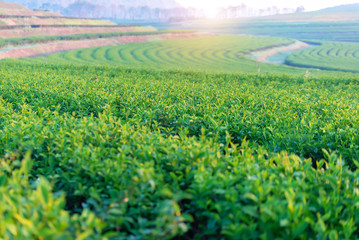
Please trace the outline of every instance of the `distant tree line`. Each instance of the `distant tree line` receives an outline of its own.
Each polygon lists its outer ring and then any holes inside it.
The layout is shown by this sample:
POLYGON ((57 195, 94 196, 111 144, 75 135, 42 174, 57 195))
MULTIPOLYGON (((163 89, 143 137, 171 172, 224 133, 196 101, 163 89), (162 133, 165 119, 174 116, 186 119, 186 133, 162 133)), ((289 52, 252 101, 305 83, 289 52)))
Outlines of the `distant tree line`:
MULTIPOLYGON (((120 4, 121 5, 116 4, 104 5, 94 4, 87 2, 75 2, 67 7, 63 7, 59 5, 47 3, 42 5, 41 9, 49 9, 56 12, 59 12, 66 16, 76 17, 97 18, 128 19, 126 20, 177 20, 199 18, 205 17, 205 12, 200 9, 179 7, 167 8, 151 8, 151 6, 131 7, 120 4)), ((262 16, 282 14, 286 14, 305 11, 304 7, 292 8, 285 8, 281 9, 275 6, 261 9, 251 8, 242 3, 241 5, 218 9, 217 17, 222 18, 234 18, 258 16, 262 16)))

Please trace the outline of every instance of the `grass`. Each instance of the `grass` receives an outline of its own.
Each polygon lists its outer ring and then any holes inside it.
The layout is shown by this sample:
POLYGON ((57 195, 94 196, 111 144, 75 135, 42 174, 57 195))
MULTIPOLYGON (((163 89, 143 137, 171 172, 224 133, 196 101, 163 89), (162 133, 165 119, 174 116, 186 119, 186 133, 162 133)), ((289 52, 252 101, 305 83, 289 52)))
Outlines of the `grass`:
POLYGON ((11 238, 113 239, 123 238, 196 239, 220 238, 237 239, 280 238, 289 239, 327 238, 334 239, 353 238, 359 234, 357 208, 359 200, 357 160, 359 156, 358 76, 351 74, 316 78, 292 75, 224 74, 211 74, 194 71, 163 71, 129 68, 40 64, 26 64, 20 61, 7 60, 0 62, 0 211, 0 236, 11 238))
MULTIPOLYGON (((162 41, 129 44, 118 46, 99 47, 88 49, 82 49, 50 55, 49 56, 32 59, 29 61, 56 63, 65 63, 122 66, 140 68, 147 68, 163 70, 169 69, 182 70, 200 70, 210 72, 239 72, 254 73, 258 72, 258 63, 246 56, 246 53, 259 48, 263 48, 293 42, 289 39, 243 36, 223 35, 222 36, 206 37, 186 39, 162 41)), ((262 73, 285 72, 289 72, 299 74, 304 74, 306 69, 294 68, 264 63, 260 64, 262 73)))

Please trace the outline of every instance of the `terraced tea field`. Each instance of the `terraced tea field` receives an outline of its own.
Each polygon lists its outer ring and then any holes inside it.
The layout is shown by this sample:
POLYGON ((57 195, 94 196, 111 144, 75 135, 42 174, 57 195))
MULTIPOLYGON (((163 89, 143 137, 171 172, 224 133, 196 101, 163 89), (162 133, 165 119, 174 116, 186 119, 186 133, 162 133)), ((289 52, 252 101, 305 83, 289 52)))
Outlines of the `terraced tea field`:
POLYGON ((141 42, 127 38, 123 41, 118 39, 113 39, 109 40, 109 38, 120 38, 127 33, 130 36, 162 34, 152 27, 144 27, 136 25, 118 25, 108 20, 94 19, 87 19, 66 17, 59 14, 46 11, 37 10, 32 11, 18 4, 4 2, 0 1, 0 59, 9 58, 32 57, 56 52, 81 48, 119 44, 130 42, 141 42))
MULTIPOLYGON (((258 63, 245 55, 254 49, 266 48, 289 43, 294 40, 279 38, 274 38, 243 36, 222 35, 217 36, 198 38, 194 38, 166 41, 161 41, 131 44, 119 46, 110 46, 87 49, 82 49, 55 54, 29 60, 42 63, 46 62, 51 63, 64 63, 119 66, 142 68, 150 68, 154 69, 201 70, 212 72, 258 72, 258 63)), ((304 74, 306 70, 297 68, 293 68, 271 64, 260 64, 261 72, 288 72, 304 74)))
POLYGON ((359 72, 359 43, 328 42, 313 42, 320 45, 315 47, 295 52, 289 56, 286 60, 286 64, 293 66, 315 68, 327 70, 345 71, 352 72, 359 72))
POLYGON ((81 26, 75 27, 56 27, 52 26, 37 28, 33 28, 29 29, 28 27, 19 28, 15 29, 0 29, 0 33, 1 39, 11 39, 15 38, 24 39, 31 37, 50 36, 64 36, 84 34, 92 34, 111 33, 138 32, 153 31, 157 30, 152 27, 132 26, 124 26, 118 25, 120 26, 96 27, 97 26, 85 27, 81 26))
POLYGON ((87 19, 66 17, 61 15, 61 14, 48 11, 36 10, 31 10, 19 4, 13 3, 8 3, 0 0, 0 29, 3 29, 7 27, 15 27, 20 25, 24 27, 27 27, 36 25, 36 27, 47 25, 62 25, 75 26, 73 25, 82 26, 89 26, 93 25, 102 26, 116 26, 116 24, 110 21, 97 19, 87 19))
POLYGON ((69 50, 88 48, 102 46, 122 45, 128 43, 133 43, 150 41, 174 39, 193 38, 207 36, 212 34, 198 33, 190 31, 154 31, 150 28, 143 32, 124 32, 85 34, 58 36, 46 36, 22 38, 8 39, 0 40, 0 46, 4 48, 0 50, 0 59, 9 58, 16 58, 33 57, 47 55, 56 52, 61 52, 69 50))

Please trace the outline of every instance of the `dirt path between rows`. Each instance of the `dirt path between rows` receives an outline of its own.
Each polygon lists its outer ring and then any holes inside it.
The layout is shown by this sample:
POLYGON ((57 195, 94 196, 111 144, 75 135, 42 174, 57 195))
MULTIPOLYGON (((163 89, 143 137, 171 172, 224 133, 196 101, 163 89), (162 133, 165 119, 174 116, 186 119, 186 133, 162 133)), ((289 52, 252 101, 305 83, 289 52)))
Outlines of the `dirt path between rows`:
POLYGON ((303 49, 310 47, 310 45, 306 43, 297 40, 291 43, 275 46, 270 47, 263 49, 255 50, 248 53, 247 56, 253 58, 259 62, 267 62, 268 59, 273 56, 280 53, 285 52, 293 51, 303 49))
POLYGON ((134 43, 150 41, 157 40, 165 40, 185 38, 201 37, 213 35, 209 33, 165 33, 163 34, 155 35, 133 36, 121 36, 110 38, 103 38, 87 40, 75 40, 59 41, 40 44, 34 45, 17 46, 12 48, 3 49, 0 52, 0 59, 9 58, 17 58, 32 57, 48 55, 49 54, 59 52, 72 50, 84 48, 88 48, 106 46, 112 45, 114 46, 129 43, 134 43))

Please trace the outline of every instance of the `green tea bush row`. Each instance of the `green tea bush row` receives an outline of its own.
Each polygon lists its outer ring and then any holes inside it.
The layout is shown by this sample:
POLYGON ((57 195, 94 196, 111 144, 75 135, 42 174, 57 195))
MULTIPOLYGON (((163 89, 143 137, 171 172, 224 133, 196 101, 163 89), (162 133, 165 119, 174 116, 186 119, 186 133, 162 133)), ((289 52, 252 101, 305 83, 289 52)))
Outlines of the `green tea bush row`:
MULTIPOLYGON (((144 31, 122 32, 98 33, 89 33, 69 35, 45 36, 38 36, 18 38, 0 39, 0 47, 4 47, 8 45, 15 45, 36 44, 48 42, 52 41, 77 40, 89 39, 108 38, 123 36, 138 36, 157 35, 175 33, 190 33, 194 31, 186 30, 181 31, 177 30, 171 31, 170 30, 154 31, 152 29, 148 29, 148 31, 144 31)), ((142 30, 146 30, 145 28, 142 30)))
POLYGON ((15 65, 16 74, 10 75, 4 72, 0 88, 0 97, 12 104, 16 110, 25 104, 35 112, 44 107, 62 114, 67 113, 76 117, 95 116, 109 108, 113 115, 128 123, 141 126, 149 126, 175 136, 181 129, 186 128, 191 136, 199 136, 203 130, 210 137, 222 142, 226 132, 233 136, 235 144, 246 138, 255 144, 267 147, 269 151, 278 152, 286 150, 305 158, 321 159, 323 155, 321 149, 330 149, 339 151, 348 162, 358 158, 358 141, 356 137, 359 120, 356 112, 358 111, 357 96, 358 81, 354 78, 339 80, 334 78, 312 79, 282 75, 255 75, 207 74, 199 72, 159 72, 147 70, 134 70, 128 69, 33 65, 23 69, 23 65, 15 65))
POLYGON ((247 238, 251 239, 276 237, 287 238, 304 238, 317 235, 334 239, 350 238, 358 233, 354 223, 358 222, 357 210, 358 194, 358 172, 351 172, 340 157, 328 153, 327 157, 328 164, 320 160, 319 167, 325 166, 326 170, 322 168, 318 170, 313 169, 311 160, 305 160, 282 153, 277 155, 269 153, 260 148, 250 149, 246 141, 240 146, 232 145, 229 135, 227 139, 229 147, 225 147, 202 136, 198 139, 186 137, 186 131, 175 137, 165 138, 160 134, 144 128, 138 129, 128 126, 123 126, 113 117, 101 114, 98 118, 86 118, 78 120, 70 116, 57 116, 48 112, 35 117, 33 112, 23 109, 21 114, 24 120, 20 121, 21 126, 12 126, 11 130, 14 140, 5 139, 8 143, 4 149, 17 142, 16 154, 22 155, 24 151, 32 151, 35 161, 32 176, 46 175, 49 180, 55 183, 55 189, 66 192, 67 208, 76 213, 84 209, 93 211, 103 222, 108 237, 172 238, 178 236, 193 238, 247 238), (53 124, 38 125, 44 117, 49 119, 53 124), (26 124, 30 116, 34 116, 31 123, 26 124), (33 137, 28 138, 32 131, 33 137))
POLYGON ((358 67, 359 59, 359 43, 333 42, 321 42, 313 42, 315 46, 307 49, 292 53, 286 60, 286 64, 293 66, 303 67, 310 68, 316 68, 326 70, 353 72, 358 73, 359 71, 358 67))
POLYGON ((27 189, 13 196, 15 204, 7 203, 4 213, 24 208, 21 213, 13 212, 7 225, 0 223, 0 234, 13 239, 11 228, 31 238, 62 236, 71 237, 122 239, 204 239, 256 239, 260 238, 305 239, 311 238, 350 239, 358 235, 358 171, 348 168, 356 169, 357 149, 357 90, 358 82, 355 77, 343 79, 330 78, 314 79, 282 75, 255 75, 209 74, 198 72, 167 71, 163 72, 104 67, 85 67, 21 64, 15 61, 5 61, 0 64, 0 153, 2 173, 0 180, 1 201, 14 192, 8 191, 10 182, 14 189, 27 189), (27 210, 36 208, 43 218, 31 218, 27 210), (21 221, 29 223, 24 231, 21 221), (23 199, 30 199, 27 206, 22 203, 23 199), (48 218, 53 222, 47 231, 48 218), (40 203, 46 198, 49 205, 40 203), (31 224, 40 228, 30 228, 31 224))

